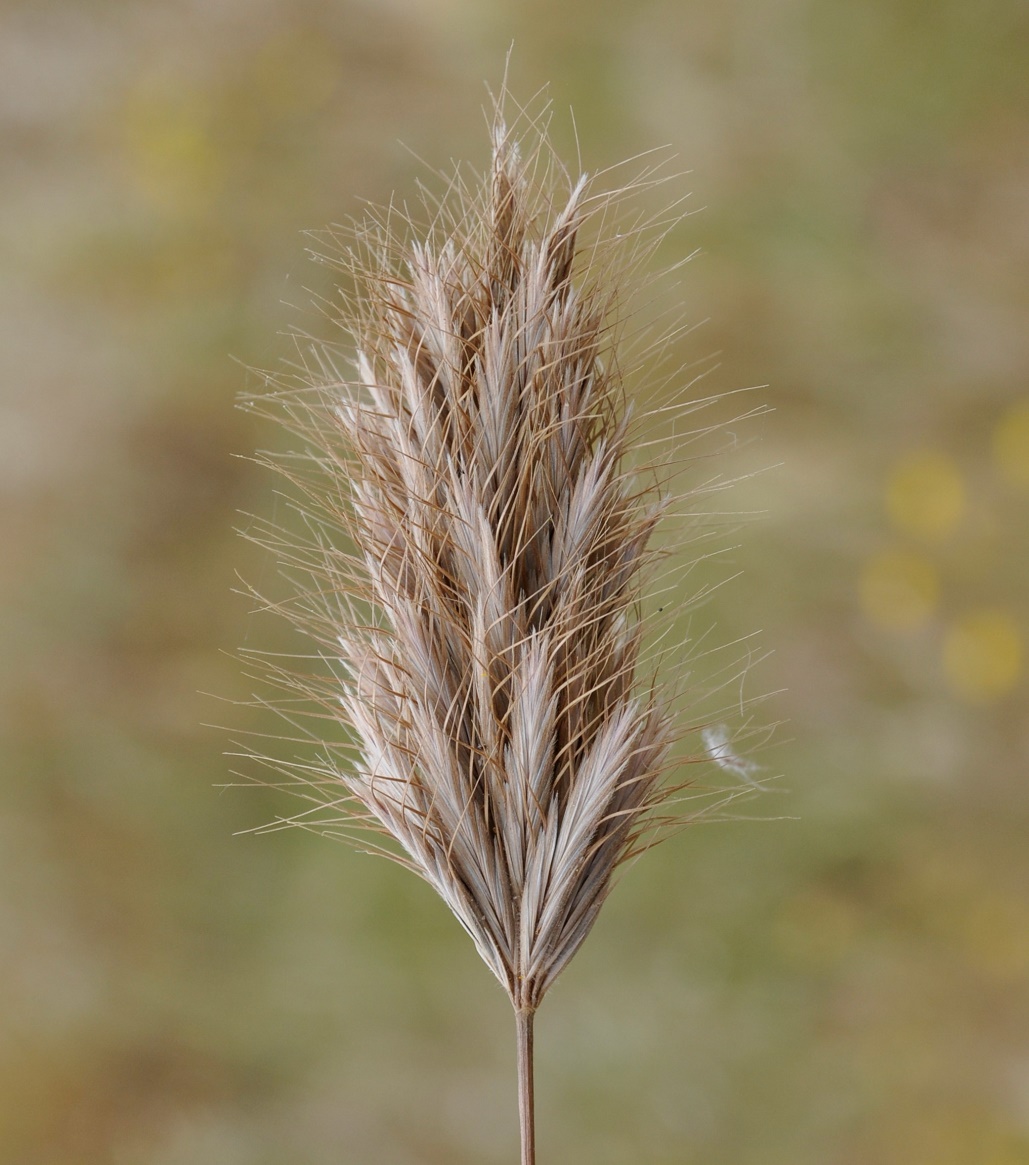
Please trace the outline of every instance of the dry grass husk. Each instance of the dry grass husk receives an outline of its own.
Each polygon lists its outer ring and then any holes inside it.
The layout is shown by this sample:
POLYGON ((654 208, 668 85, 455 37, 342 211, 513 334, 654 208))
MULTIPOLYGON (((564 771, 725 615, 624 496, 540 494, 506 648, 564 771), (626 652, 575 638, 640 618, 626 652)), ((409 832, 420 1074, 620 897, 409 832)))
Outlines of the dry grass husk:
MULTIPOLYGON (((523 113, 513 131, 497 109, 489 174, 469 184, 458 171, 441 200, 426 197, 427 227, 392 207, 321 241, 354 288, 332 315, 352 341, 353 372, 343 373, 336 346, 301 343, 305 366, 291 383, 279 379, 255 406, 273 411, 303 438, 299 453, 270 460, 289 480, 304 534, 256 522, 248 534, 275 551, 294 589, 277 607, 316 645, 313 664, 265 660, 266 675, 294 698, 279 708, 318 747, 316 760, 270 763, 301 787, 344 833, 372 830, 384 851, 428 881, 451 908, 508 994, 518 1017, 523 1162, 534 1161, 531 1072, 532 1015, 591 929, 620 864, 640 849, 679 789, 663 779, 674 735, 671 688, 655 682, 654 667, 642 662, 641 586, 657 556, 650 539, 669 497, 660 474, 637 463, 620 368, 625 289, 661 233, 652 223, 614 230, 619 203, 657 180, 649 169, 613 191, 567 175, 548 145, 544 127, 523 113), (313 708, 315 729, 301 724, 313 708)), ((325 814, 292 819, 326 828, 325 814)))

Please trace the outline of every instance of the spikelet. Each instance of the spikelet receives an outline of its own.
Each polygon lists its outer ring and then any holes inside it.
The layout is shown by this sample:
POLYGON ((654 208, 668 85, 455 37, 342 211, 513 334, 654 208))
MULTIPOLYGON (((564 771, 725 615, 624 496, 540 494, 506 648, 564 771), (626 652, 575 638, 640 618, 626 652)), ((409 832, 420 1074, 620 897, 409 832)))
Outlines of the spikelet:
MULTIPOLYGON (((588 934, 620 864, 634 851, 671 789, 662 778, 672 738, 671 702, 641 662, 640 584, 654 555, 649 542, 665 503, 656 477, 634 469, 615 339, 621 290, 617 252, 603 243, 606 216, 626 191, 598 192, 588 180, 569 181, 541 135, 524 155, 499 113, 494 125, 491 172, 475 189, 456 176, 422 238, 395 208, 361 224, 333 261, 347 268, 355 287, 340 321, 356 348, 352 375, 339 372, 339 353, 327 344, 312 346, 298 387, 281 386, 264 397, 304 439, 301 454, 273 462, 293 482, 307 541, 269 527, 250 534, 275 550, 296 591, 278 606, 315 645, 318 666, 301 671, 270 665, 272 679, 337 727, 319 730, 320 760, 285 767, 346 823, 385 834, 384 848, 431 884, 462 924, 522 1018, 522 1041, 531 1040, 531 1014, 588 934)), ((523 1138, 531 1138, 531 1080, 523 1085, 523 1138)))

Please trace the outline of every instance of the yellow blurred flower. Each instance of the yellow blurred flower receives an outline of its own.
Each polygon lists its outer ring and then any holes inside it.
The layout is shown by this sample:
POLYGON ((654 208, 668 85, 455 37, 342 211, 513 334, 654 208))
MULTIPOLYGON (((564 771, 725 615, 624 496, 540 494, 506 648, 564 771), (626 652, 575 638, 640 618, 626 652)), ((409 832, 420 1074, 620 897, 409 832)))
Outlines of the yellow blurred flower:
POLYGON ((1018 629, 1011 618, 1004 611, 985 609, 967 615, 950 628, 944 642, 943 661, 946 677, 957 695, 972 703, 987 702, 1004 695, 1014 686, 1021 672, 1022 658, 1022 640, 1018 629))
POLYGON ((208 103, 196 92, 161 91, 146 87, 129 94, 123 111, 125 155, 132 181, 143 196, 158 210, 175 213, 206 209, 216 196, 224 181, 224 162, 211 135, 208 103))
POLYGON ((938 601, 939 585, 936 569, 923 555, 902 551, 887 551, 875 555, 866 562, 860 578, 860 599, 863 612, 873 624, 890 630, 913 631, 924 625, 931 617, 938 601))
POLYGON ((939 541, 950 535, 962 519, 965 508, 965 492, 961 475, 953 461, 944 454, 932 451, 920 451, 909 455, 899 462, 890 477, 887 488, 887 507, 891 519, 899 530, 927 541, 939 541))
POLYGON ((1012 485, 1020 487, 1029 487, 1029 400, 1012 406, 1002 418, 994 431, 994 459, 1003 478, 1012 485))

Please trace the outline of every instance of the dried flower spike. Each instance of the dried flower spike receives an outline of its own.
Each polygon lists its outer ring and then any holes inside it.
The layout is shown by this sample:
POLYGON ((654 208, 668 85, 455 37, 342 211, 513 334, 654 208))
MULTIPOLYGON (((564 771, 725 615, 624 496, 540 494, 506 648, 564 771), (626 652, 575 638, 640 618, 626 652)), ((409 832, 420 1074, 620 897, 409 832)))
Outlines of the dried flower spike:
POLYGON ((295 485, 307 542, 268 525, 256 537, 274 548, 297 590, 280 608, 318 647, 313 672, 270 668, 280 686, 314 704, 323 722, 346 726, 335 742, 318 735, 320 759, 282 766, 345 823, 384 834, 383 849, 431 883, 456 916, 511 999, 517 1019, 523 1165, 533 1164, 532 1023, 540 1001, 587 936, 621 863, 640 848, 657 808, 673 794, 662 778, 671 741, 670 699, 641 666, 640 587, 663 502, 660 487, 629 465, 631 431, 623 405, 615 326, 626 266, 604 239, 605 215, 628 191, 598 192, 587 178, 569 181, 535 125, 526 155, 497 112, 490 174, 478 189, 455 177, 422 237, 395 207, 358 227, 334 261, 346 267, 356 287, 340 320, 357 350, 353 376, 340 373, 332 346, 310 346, 318 365, 267 396, 305 443, 301 456, 272 460, 295 485))

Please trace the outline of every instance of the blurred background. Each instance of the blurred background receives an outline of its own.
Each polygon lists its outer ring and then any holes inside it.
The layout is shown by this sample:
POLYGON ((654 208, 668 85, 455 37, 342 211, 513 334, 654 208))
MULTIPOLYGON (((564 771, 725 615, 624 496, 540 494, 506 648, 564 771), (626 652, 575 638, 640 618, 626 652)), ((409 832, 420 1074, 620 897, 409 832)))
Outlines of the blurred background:
POLYGON ((694 209, 660 257, 701 251, 681 274, 681 312, 700 327, 681 343, 683 361, 721 355, 703 390, 769 384, 751 397, 775 410, 747 430, 724 472, 747 475, 727 504, 764 515, 746 522, 707 581, 741 571, 697 617, 722 641, 760 631, 746 694, 773 693, 759 714, 787 722, 758 760, 782 779, 751 815, 791 819, 697 825, 631 868, 538 1021, 540 1161, 600 1165, 1018 1165, 1029 1162, 1029 679, 1029 10, 1021 0, 564 0, 91 0, 7 0, 0 9, 0 385, 2 796, 0 819, 0 1159, 13 1165, 496 1165, 516 1159, 512 1023, 504 996, 432 891, 399 869, 309 834, 235 835, 294 807, 261 790, 233 790, 223 726, 275 732, 266 714, 232 704, 254 691, 233 654, 240 646, 289 651, 289 632, 252 616, 233 586, 274 580, 274 566, 232 532, 244 513, 272 513, 274 483, 245 456, 284 439, 234 407, 237 395, 289 353, 289 329, 320 326, 309 300, 331 289, 301 234, 404 191, 453 157, 485 162, 484 80, 497 85, 513 41, 512 90, 524 100, 549 83, 557 143, 574 162, 573 107, 584 167, 593 171, 650 147, 671 145, 694 209))

